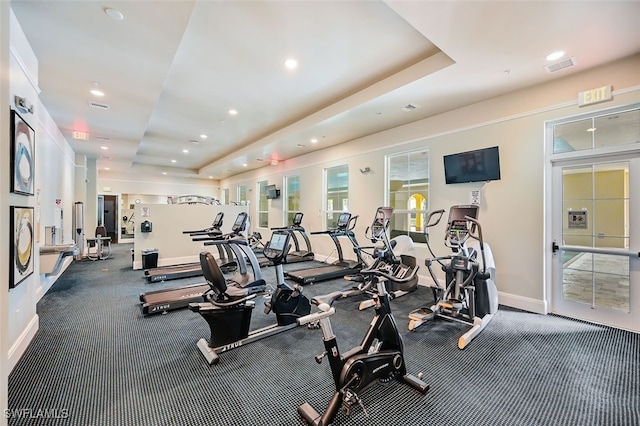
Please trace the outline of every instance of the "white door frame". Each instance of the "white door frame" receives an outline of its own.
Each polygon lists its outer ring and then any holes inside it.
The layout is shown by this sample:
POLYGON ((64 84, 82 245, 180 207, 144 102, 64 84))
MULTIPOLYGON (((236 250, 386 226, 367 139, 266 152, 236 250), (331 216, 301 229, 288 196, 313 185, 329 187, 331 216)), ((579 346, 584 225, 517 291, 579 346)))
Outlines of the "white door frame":
MULTIPOLYGON (((608 162, 629 161, 629 183, 630 187, 629 200, 629 250, 593 250, 580 247, 577 251, 621 254, 626 251, 630 257, 629 277, 630 281, 630 314, 624 315, 618 312, 606 312, 599 321, 591 318, 593 313, 589 306, 575 306, 575 312, 571 310, 571 316, 593 322, 599 322, 616 327, 640 332, 640 221, 635 218, 640 218, 640 145, 633 144, 557 154, 553 154, 553 124, 571 121, 572 120, 557 120, 547 124, 545 141, 546 145, 545 184, 545 226, 544 250, 545 254, 545 284, 544 288, 545 312, 558 312, 557 298, 554 294, 554 279, 562 279, 562 264, 554 257, 553 242, 562 247, 562 223, 559 230, 554 225, 554 220, 562 220, 562 203, 554 202, 554 196, 562 185, 562 173, 557 173, 562 167, 594 164, 608 162)), ((610 110, 626 110, 637 108, 637 104, 610 110)), ((603 115, 602 111, 575 118, 580 119, 590 116, 603 115)))

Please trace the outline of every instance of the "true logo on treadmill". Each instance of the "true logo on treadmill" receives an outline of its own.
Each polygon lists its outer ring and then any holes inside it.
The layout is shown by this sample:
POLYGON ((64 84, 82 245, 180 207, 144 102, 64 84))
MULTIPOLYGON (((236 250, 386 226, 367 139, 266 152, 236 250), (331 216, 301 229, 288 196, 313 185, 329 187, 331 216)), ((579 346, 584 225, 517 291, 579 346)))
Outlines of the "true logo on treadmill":
POLYGON ((164 305, 157 305, 153 307, 152 308, 151 312, 154 312, 167 310, 170 308, 170 304, 166 304, 164 305))
POLYGON ((221 350, 222 352, 227 351, 232 349, 237 348, 243 345, 243 341, 241 340, 239 340, 239 341, 225 345, 223 346, 221 350))

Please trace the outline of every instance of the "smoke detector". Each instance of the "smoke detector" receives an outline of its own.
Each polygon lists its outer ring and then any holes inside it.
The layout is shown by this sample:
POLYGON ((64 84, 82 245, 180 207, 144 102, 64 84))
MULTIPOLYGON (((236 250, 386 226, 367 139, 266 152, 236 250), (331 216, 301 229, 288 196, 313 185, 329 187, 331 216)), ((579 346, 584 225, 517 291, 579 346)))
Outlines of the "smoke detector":
POLYGON ((409 112, 414 110, 420 108, 420 105, 414 103, 411 103, 407 104, 402 107, 401 108, 402 111, 409 112))

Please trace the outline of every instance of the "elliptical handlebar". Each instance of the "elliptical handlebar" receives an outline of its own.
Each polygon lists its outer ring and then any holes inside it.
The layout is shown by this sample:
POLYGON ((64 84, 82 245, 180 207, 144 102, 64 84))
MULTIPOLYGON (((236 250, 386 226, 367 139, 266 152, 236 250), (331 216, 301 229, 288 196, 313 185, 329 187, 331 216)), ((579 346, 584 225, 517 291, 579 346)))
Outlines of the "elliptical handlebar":
POLYGON ((426 219, 425 220, 425 225, 423 229, 423 233, 426 233, 426 229, 430 227, 432 227, 438 225, 442 218, 445 212, 444 208, 439 210, 430 212, 429 212, 426 219), (437 217, 433 223, 432 220, 432 219, 437 216, 437 217))
POLYGON ((482 258, 482 276, 486 278, 486 261, 484 249, 483 239, 481 226, 479 222, 475 219, 466 215, 465 217, 466 220, 471 222, 475 225, 469 229, 468 234, 470 237, 478 241, 482 258))

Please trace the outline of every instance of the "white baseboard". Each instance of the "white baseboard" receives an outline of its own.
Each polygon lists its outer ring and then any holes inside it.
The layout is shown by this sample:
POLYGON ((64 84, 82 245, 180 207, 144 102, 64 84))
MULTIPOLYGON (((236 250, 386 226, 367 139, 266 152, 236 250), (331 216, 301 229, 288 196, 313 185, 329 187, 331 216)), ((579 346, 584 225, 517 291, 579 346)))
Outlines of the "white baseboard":
POLYGON ((547 315, 548 311, 548 306, 546 301, 502 292, 498 292, 498 296, 499 304, 502 305, 535 313, 547 315))
POLYGON ((8 355, 9 372, 11 372, 22 356, 38 330, 39 326, 39 317, 36 313, 14 344, 9 350, 8 355))
MULTIPOLYGON (((521 296, 502 292, 498 292, 498 301, 500 305, 502 305, 535 313, 547 315, 548 311, 548 306, 546 301, 521 296)), ((419 284, 424 286, 433 287, 433 281, 430 276, 419 275, 419 284)), ((444 287, 444 281, 440 279, 440 284, 444 287)))

